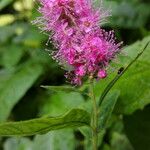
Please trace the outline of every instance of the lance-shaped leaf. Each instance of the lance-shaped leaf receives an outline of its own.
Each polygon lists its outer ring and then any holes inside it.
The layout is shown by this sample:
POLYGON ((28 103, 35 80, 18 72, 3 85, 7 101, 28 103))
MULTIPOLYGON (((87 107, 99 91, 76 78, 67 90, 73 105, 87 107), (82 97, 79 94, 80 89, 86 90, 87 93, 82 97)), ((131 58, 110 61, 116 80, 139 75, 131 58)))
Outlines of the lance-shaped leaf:
POLYGON ((0 124, 0 136, 29 136, 37 134, 49 132, 49 131, 61 129, 66 128, 70 128, 84 126, 89 126, 90 124, 90 116, 85 110, 79 109, 72 109, 71 111, 66 114, 62 116, 56 117, 46 117, 35 119, 30 120, 26 121, 14 122, 0 124))
POLYGON ((120 94, 121 93, 117 90, 115 90, 113 91, 107 95, 105 99, 102 103, 99 109, 99 118, 98 116, 99 130, 100 132, 107 127, 107 124, 111 115, 115 105, 120 94))
POLYGON ((4 121, 9 115, 9 114, 14 106, 24 95, 27 91, 33 84, 38 78, 42 73, 43 72, 43 68, 41 64, 37 64, 33 61, 32 60, 27 63, 19 67, 21 68, 19 69, 4 82, 3 81, 3 85, 0 86, 0 122, 4 121))
POLYGON ((61 92, 59 91, 64 92, 69 92, 67 93, 74 92, 78 92, 78 90, 73 87, 69 86, 43 86, 43 85, 40 87, 47 89, 51 91, 57 92, 61 92))
POLYGON ((66 93, 76 92, 84 95, 88 95, 88 93, 84 92, 84 89, 77 88, 69 86, 44 86, 42 85, 41 87, 54 92, 68 92, 66 93))

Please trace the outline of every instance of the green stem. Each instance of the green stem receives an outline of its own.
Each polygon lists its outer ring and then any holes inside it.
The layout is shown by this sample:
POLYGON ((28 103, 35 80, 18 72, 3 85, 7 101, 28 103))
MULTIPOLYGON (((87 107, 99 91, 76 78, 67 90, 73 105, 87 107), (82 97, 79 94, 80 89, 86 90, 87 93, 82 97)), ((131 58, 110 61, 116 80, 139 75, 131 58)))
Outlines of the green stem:
POLYGON ((92 78, 90 85, 91 98, 93 103, 93 107, 92 120, 92 129, 93 127, 92 134, 93 148, 93 150, 97 150, 98 146, 98 131, 97 133, 98 129, 98 118, 97 113, 98 109, 97 111, 97 105, 94 92, 94 85, 93 80, 92 78))

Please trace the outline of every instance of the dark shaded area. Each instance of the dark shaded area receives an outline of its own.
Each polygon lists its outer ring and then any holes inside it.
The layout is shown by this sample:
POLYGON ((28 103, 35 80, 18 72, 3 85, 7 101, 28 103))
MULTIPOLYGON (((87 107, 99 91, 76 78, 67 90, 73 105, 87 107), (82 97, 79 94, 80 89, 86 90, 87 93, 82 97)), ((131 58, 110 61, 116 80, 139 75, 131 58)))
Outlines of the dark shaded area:
POLYGON ((141 150, 145 149, 146 150, 150 150, 150 115, 149 117, 150 111, 150 104, 143 109, 144 110, 139 110, 132 114, 133 115, 128 116, 124 116, 125 133, 126 133, 129 139, 136 150, 141 150))

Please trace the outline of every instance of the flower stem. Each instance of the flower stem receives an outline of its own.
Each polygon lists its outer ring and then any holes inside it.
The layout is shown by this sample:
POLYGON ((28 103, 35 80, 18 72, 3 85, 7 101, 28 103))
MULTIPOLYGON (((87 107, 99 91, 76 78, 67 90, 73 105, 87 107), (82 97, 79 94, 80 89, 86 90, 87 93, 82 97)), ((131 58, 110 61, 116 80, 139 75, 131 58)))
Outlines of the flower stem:
POLYGON ((97 111, 97 105, 94 92, 94 87, 93 78, 90 83, 90 87, 91 97, 93 104, 93 109, 92 118, 92 122, 91 123, 93 128, 92 133, 93 148, 93 150, 97 150, 98 146, 98 131, 97 133, 98 129, 97 130, 98 126, 98 118, 97 113, 98 109, 97 111))

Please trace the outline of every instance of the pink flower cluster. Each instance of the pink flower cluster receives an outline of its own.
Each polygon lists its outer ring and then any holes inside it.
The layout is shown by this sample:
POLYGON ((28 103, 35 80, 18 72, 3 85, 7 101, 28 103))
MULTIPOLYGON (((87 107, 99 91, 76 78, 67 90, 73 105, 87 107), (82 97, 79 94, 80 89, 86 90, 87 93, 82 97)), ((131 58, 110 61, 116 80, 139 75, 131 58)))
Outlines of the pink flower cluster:
POLYGON ((50 36, 57 49, 57 50, 53 52, 53 58, 57 60, 62 66, 69 68, 65 76, 70 80, 72 84, 81 85, 83 77, 87 76, 86 75, 95 77, 99 79, 105 78, 107 75, 106 67, 107 68, 111 60, 115 58, 115 55, 119 52, 119 48, 122 43, 116 44, 113 31, 106 32, 104 29, 101 29, 100 24, 104 17, 107 17, 107 13, 100 12, 102 11, 94 8, 93 9, 91 0, 39 0, 40 4, 39 12, 42 13, 42 17, 36 18, 38 19, 34 22, 42 27, 42 30, 48 32, 50 36))

